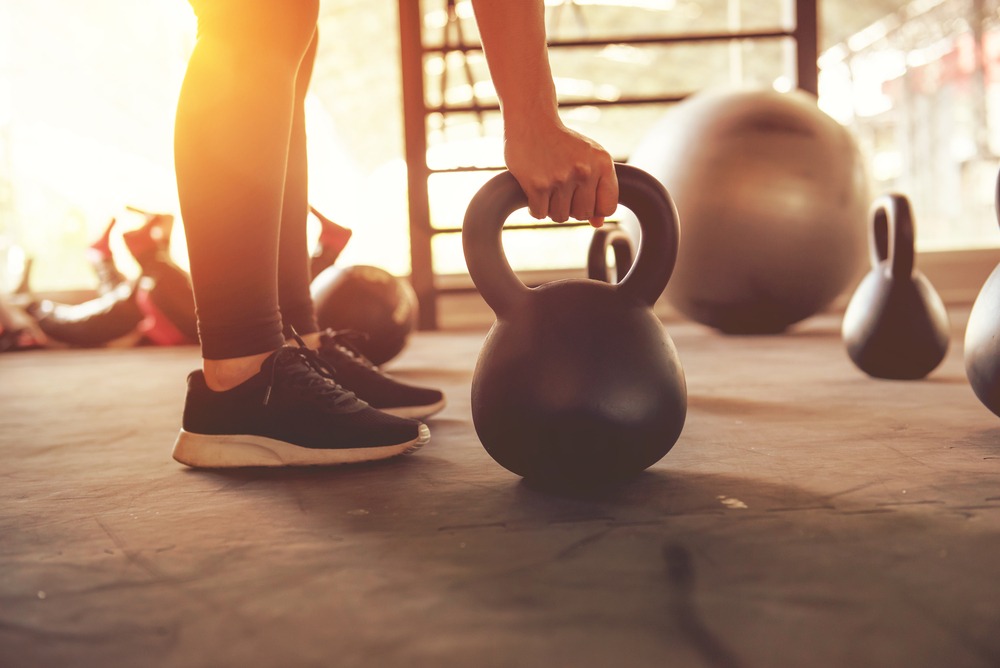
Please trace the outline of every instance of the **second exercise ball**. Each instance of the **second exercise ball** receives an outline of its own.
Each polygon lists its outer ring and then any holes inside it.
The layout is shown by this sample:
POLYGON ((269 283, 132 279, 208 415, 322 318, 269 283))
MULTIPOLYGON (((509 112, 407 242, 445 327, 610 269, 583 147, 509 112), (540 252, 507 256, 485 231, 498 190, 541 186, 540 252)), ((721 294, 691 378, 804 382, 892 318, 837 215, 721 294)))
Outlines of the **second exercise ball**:
MULTIPOLYGON (((675 273, 664 295, 686 317, 728 333, 743 334, 777 333, 823 309, 859 278, 865 265, 869 190, 867 173, 859 149, 849 131, 819 109, 814 98, 803 92, 781 93, 771 90, 723 90, 701 92, 674 106, 641 141, 629 162, 656 176, 673 195, 681 219, 682 241, 675 273)), ((638 228, 625 219, 634 237, 638 228)))
POLYGON ((409 282, 375 266, 356 265, 343 267, 332 266, 319 273, 311 282, 311 292, 320 329, 353 330, 365 335, 354 344, 374 364, 383 364, 401 353, 416 323, 417 313, 417 298, 409 282))

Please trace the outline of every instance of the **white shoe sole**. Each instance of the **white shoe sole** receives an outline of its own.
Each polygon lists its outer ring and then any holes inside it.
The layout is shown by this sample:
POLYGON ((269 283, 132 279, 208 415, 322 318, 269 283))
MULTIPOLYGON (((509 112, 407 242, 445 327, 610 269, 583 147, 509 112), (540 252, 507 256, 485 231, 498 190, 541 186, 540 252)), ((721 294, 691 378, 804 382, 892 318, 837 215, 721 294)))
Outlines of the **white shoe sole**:
POLYGON ((425 406, 400 407, 396 408, 385 408, 377 409, 385 413, 404 418, 419 419, 423 419, 431 416, 441 411, 446 405, 446 401, 444 398, 437 403, 425 406))
POLYGON ((172 455, 175 460, 189 466, 199 468, 268 467, 329 465, 352 464, 380 460, 411 453, 426 444, 430 439, 430 429, 421 423, 418 438, 399 444, 360 448, 322 449, 306 448, 266 437, 250 435, 204 435, 181 430, 175 442, 172 455))

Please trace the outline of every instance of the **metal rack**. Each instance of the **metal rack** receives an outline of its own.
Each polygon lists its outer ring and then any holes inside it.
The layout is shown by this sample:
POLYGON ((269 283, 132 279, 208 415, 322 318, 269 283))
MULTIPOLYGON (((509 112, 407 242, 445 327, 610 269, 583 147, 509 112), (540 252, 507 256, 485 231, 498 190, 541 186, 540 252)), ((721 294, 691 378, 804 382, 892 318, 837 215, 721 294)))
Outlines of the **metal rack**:
MULTIPOLYGON (((431 242, 436 235, 460 233, 461 226, 435 227, 431 219, 428 181, 433 174, 453 172, 494 171, 503 168, 459 166, 433 169, 427 162, 427 123, 429 117, 458 113, 481 113, 499 111, 499 104, 479 102, 474 95, 471 103, 450 105, 443 99, 439 104, 427 105, 424 65, 425 56, 460 52, 464 54, 483 50, 480 44, 466 43, 460 33, 458 42, 428 45, 424 40, 422 4, 420 0, 398 0, 405 149, 407 169, 409 226, 411 255, 411 280, 419 301, 419 329, 437 329, 437 297, 443 290, 436 285, 431 242)), ((549 49, 591 48, 612 45, 644 46, 756 40, 791 39, 795 46, 794 61, 797 87, 814 94, 818 92, 818 25, 817 0, 783 0, 789 26, 776 29, 631 36, 595 39, 550 40, 549 49)), ((616 106, 676 103, 696 91, 647 96, 625 96, 612 101, 597 99, 560 101, 560 108, 579 106, 616 106)), ((521 226, 512 229, 524 230, 573 227, 574 223, 564 224, 541 223, 521 226)), ((449 11, 454 9, 454 0, 448 0, 449 11)))

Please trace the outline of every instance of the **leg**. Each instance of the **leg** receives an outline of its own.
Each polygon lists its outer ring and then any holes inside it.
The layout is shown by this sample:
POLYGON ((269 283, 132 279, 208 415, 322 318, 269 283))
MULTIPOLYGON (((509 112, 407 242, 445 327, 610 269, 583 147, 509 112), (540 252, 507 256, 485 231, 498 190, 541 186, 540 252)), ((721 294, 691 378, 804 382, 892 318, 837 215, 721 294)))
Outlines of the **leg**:
POLYGON ((333 333, 319 333, 310 291, 311 274, 306 232, 308 208, 308 181, 304 102, 311 76, 317 47, 317 35, 315 34, 301 63, 295 85, 295 104, 289 149, 280 232, 278 287, 279 302, 287 339, 291 337, 292 329, 303 338, 308 347, 318 350, 322 358, 336 368, 336 379, 372 406, 402 417, 426 417, 442 409, 446 403, 440 391, 406 385, 384 375, 366 361, 350 345, 333 333))
POLYGON ((255 372, 261 360, 284 342, 278 296, 278 245, 286 175, 295 106, 295 81, 301 62, 313 36, 318 12, 318 0, 285 3, 274 0, 193 0, 199 20, 199 38, 191 58, 178 103, 175 140, 176 167, 181 210, 185 225, 208 385, 223 390, 255 372))
POLYGON ((318 330, 310 290, 310 257, 306 232, 308 208, 307 146, 305 124, 305 99, 311 76, 317 48, 317 33, 314 32, 312 39, 299 68, 295 84, 294 107, 285 182, 279 245, 278 268, 278 298, 283 320, 285 339, 290 338, 292 328, 308 340, 314 339, 318 330))
POLYGON ((319 0, 191 0, 199 17, 199 39, 188 69, 178 106, 175 144, 178 188, 187 234, 205 370, 189 374, 182 427, 174 446, 174 458, 190 466, 209 467, 335 464, 382 459, 412 451, 427 442, 430 431, 418 422, 381 413, 332 380, 327 366, 314 351, 304 347, 283 347, 281 306, 285 297, 277 276, 291 267, 293 311, 296 298, 308 297, 308 262, 304 234, 306 210, 305 151, 302 106, 312 56, 301 79, 298 72, 314 38, 319 0), (283 218, 291 221, 282 234, 283 218))

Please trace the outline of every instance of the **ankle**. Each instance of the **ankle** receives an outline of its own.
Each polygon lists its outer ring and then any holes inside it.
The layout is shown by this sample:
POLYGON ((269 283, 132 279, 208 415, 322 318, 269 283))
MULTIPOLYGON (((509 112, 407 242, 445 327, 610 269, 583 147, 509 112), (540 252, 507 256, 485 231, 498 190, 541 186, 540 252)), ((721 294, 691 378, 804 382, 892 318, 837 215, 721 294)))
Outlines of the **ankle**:
POLYGON ((237 386, 257 374, 260 370, 262 363, 271 353, 267 352, 249 356, 216 360, 203 359, 203 367, 206 383, 212 391, 225 391, 237 386))
MULTIPOLYGON (((321 345, 321 332, 315 332, 303 335, 300 337, 305 343, 308 348, 314 350, 318 350, 321 345)), ((286 342, 291 345, 296 345, 294 339, 291 339, 286 342)))

